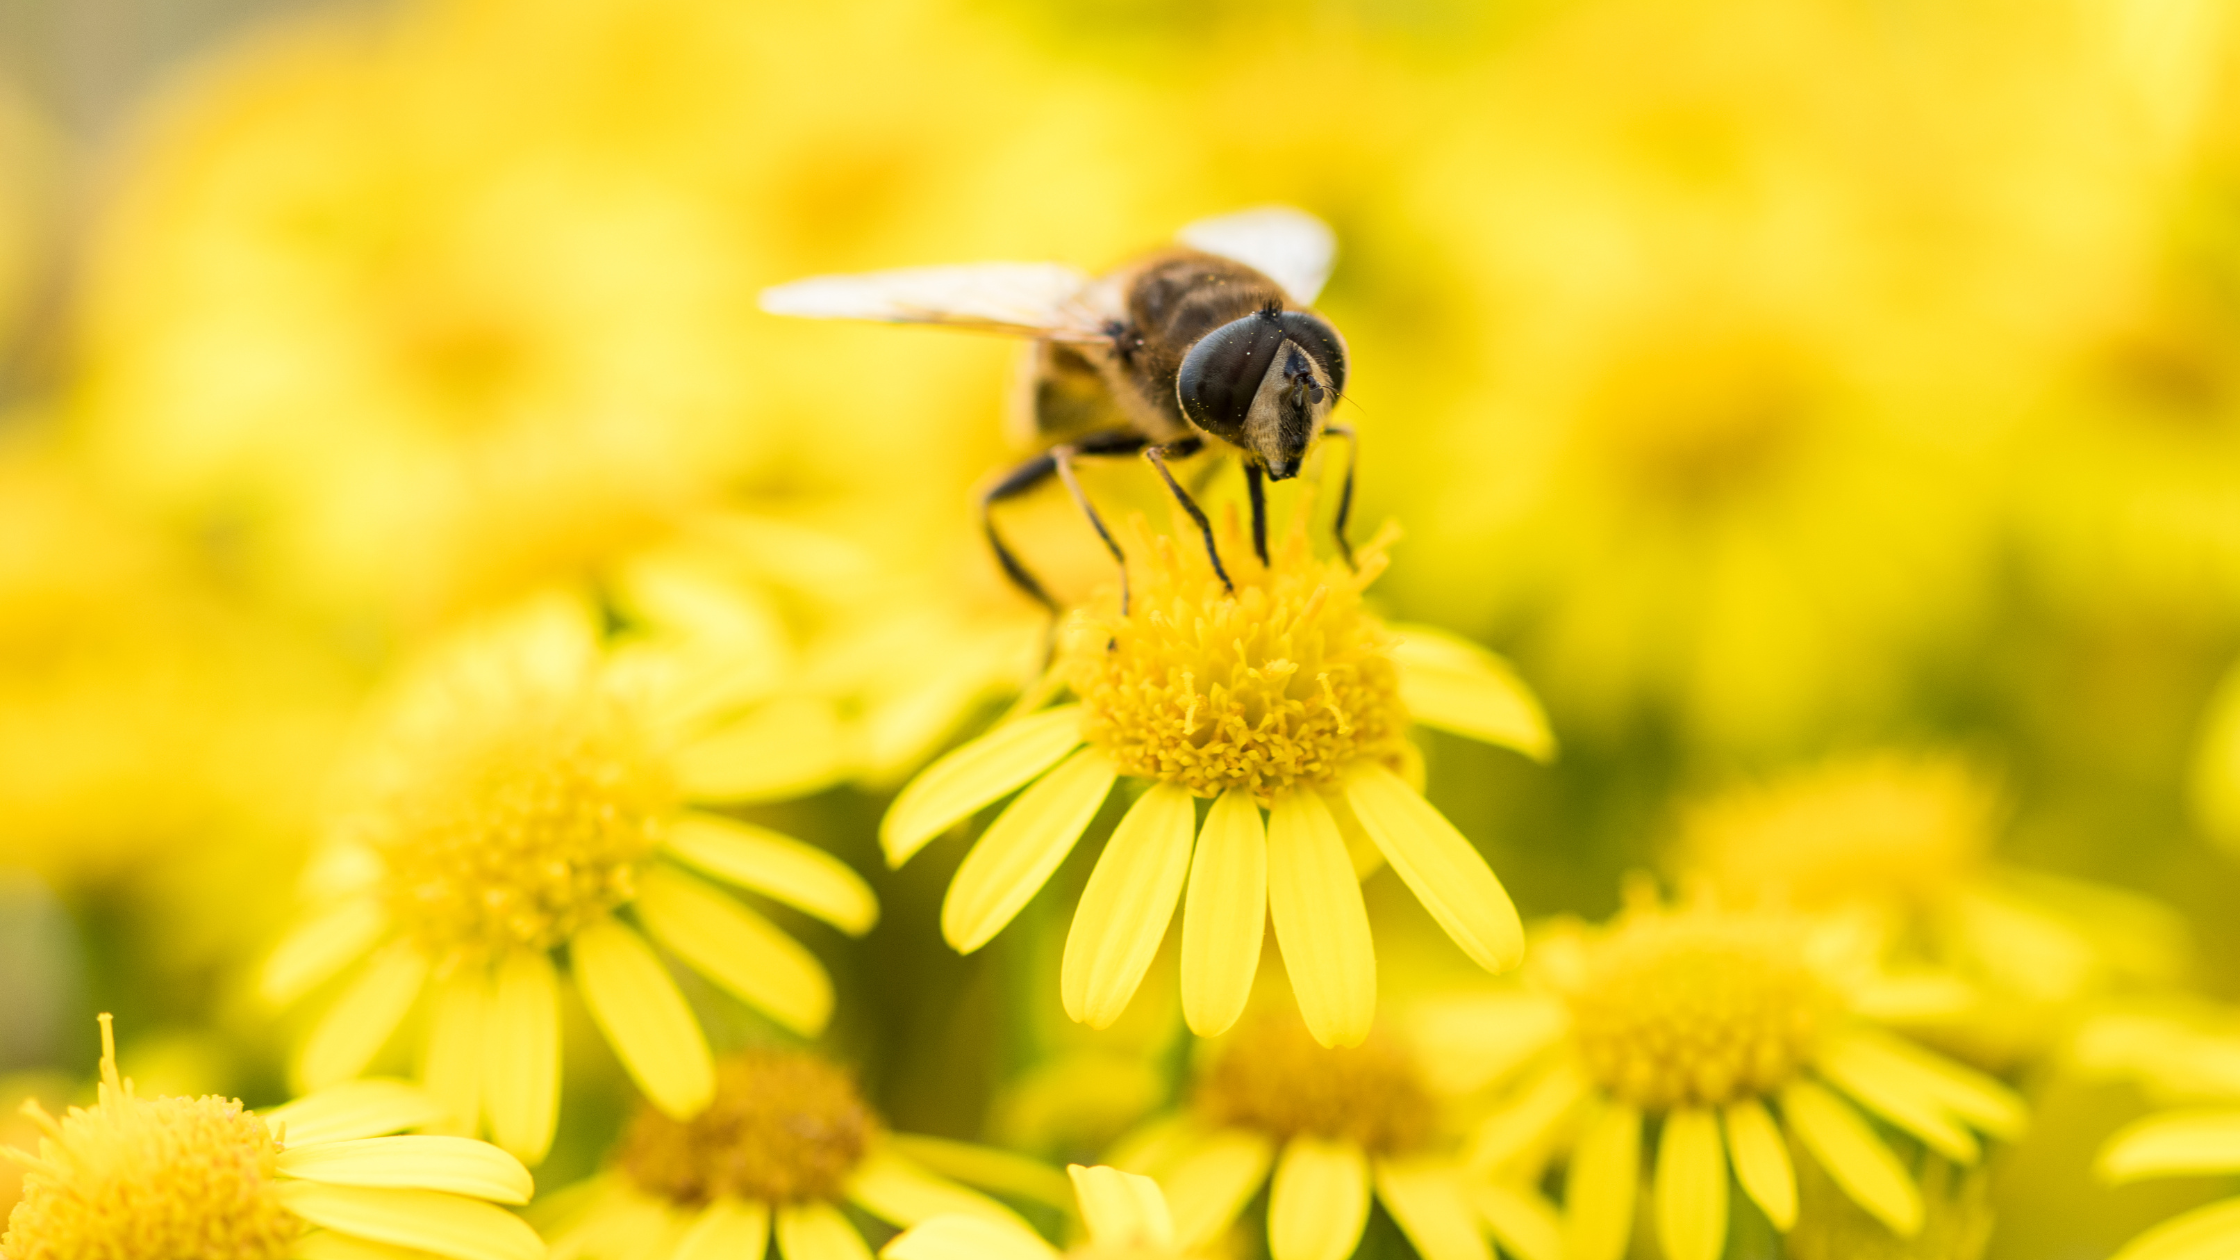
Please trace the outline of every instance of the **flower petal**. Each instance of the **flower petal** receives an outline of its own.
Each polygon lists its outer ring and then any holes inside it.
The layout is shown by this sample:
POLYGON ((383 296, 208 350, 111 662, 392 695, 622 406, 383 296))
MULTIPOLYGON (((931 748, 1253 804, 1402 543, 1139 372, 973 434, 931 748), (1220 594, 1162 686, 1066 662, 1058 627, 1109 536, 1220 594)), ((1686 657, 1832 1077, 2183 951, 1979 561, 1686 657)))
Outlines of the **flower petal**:
POLYGON ((1271 1187, 1267 1236, 1273 1260, 1344 1260, 1354 1252, 1366 1225, 1370 1203, 1370 1176, 1365 1153, 1357 1145, 1302 1136, 1291 1139, 1280 1156, 1271 1187))
POLYGON ((1736 1175, 1745 1190, 1778 1230, 1786 1232, 1794 1225, 1797 1212, 1797 1188, 1787 1145, 1764 1105, 1756 1099, 1746 1099, 1728 1105, 1724 1110, 1727 1145, 1736 1175))
POLYGON ((710 1202, 669 1255, 666 1260, 763 1260, 771 1233, 771 1211, 767 1204, 725 1196, 710 1202))
POLYGON ((1069 1017, 1094 1029, 1107 1028, 1122 1015, 1159 949, 1188 873, 1196 821, 1193 796, 1184 788, 1163 783, 1153 786, 1130 808, 1110 837, 1078 902, 1061 962, 1061 999, 1069 1017))
POLYGON ((880 841, 890 866, 899 866, 942 832, 1042 774, 1081 744, 1079 705, 1066 705, 1039 712, 1002 725, 936 760, 901 790, 881 822, 880 841))
POLYGON ((1380 1162, 1375 1173, 1377 1195, 1423 1260, 1495 1260, 1477 1214, 1464 1193, 1461 1179, 1452 1167, 1403 1162, 1380 1162))
POLYGON ((978 1217, 955 1215, 939 1217, 914 1227, 892 1240, 881 1253, 883 1260, 1057 1260, 1059 1252, 1031 1231, 1002 1225, 978 1217))
POLYGON ((907 1227, 944 1214, 966 1214, 1025 1228, 1032 1228, 1009 1208, 991 1198, 935 1174, 889 1149, 876 1149, 869 1153, 852 1173, 847 1188, 848 1197, 870 1214, 899 1227, 907 1227))
POLYGON ((1632 1234, 1641 1172, 1641 1113, 1629 1106, 1610 1101, 1592 1118, 1571 1157, 1566 1193, 1565 1242, 1565 1260, 1617 1260, 1626 1254, 1632 1234))
POLYGON ((357 1076, 383 1047, 416 999, 428 974, 429 962, 411 941, 398 940, 380 950, 322 1018, 300 1052, 296 1062, 296 1076, 306 1088, 315 1089, 357 1076))
POLYGON ((942 906, 941 923, 944 938, 961 953, 972 953, 1010 922, 1056 870, 1100 808, 1117 776, 1110 762, 1096 749, 1081 749, 1026 790, 995 821, 967 855, 953 879, 942 906))
POLYGON ((876 923, 879 910, 874 892, 852 868, 826 852, 775 831, 715 815, 694 812, 684 816, 671 829, 664 843, 674 856, 708 874, 795 907, 853 935, 861 935, 876 923))
POLYGON ((977 1187, 1025 1198, 1068 1212, 1076 1202, 1070 1179, 1062 1172, 1030 1157, 972 1143, 920 1135, 889 1134, 884 1141, 887 1148, 942 1176, 977 1187))
POLYGON ((429 1253, 359 1238, 325 1229, 314 1229, 299 1237, 289 1255, 289 1260, 428 1260, 429 1253))
POLYGON ((663 962, 637 933, 609 916, 578 930, 569 947, 574 974, 588 1011, 639 1088, 656 1107, 673 1118, 687 1120, 704 1109, 715 1094, 713 1060, 702 1030, 663 962))
POLYGON ((1844 1052, 1841 1042, 1826 1047, 1815 1062, 1822 1076, 1872 1112, 1915 1137, 1940 1154, 1958 1164, 1974 1164, 1981 1155, 1980 1146, 1971 1133, 1933 1099, 1913 1088, 1917 1081, 1902 1070, 1891 1070, 1897 1061, 1844 1052))
POLYGON ((1469 1142, 1466 1163, 1480 1174, 1525 1180, 1535 1179, 1552 1149, 1560 1130, 1589 1096, 1588 1084, 1574 1065, 1560 1060, 1517 1090, 1481 1120, 1469 1142))
POLYGON ((341 1233, 401 1247, 415 1248, 459 1260, 541 1260, 546 1245, 524 1221, 500 1208, 472 1199, 420 1189, 389 1189, 326 1185, 286 1178, 274 1187, 283 1205, 306 1221, 341 1233))
POLYGON ((2164 1222, 2134 1239, 2115 1255, 2111 1260, 2224 1260, 2240 1252, 2240 1199, 2229 1199, 2187 1212, 2164 1222))
POLYGON ((1829 1091, 1809 1081, 1798 1080, 1785 1087, 1780 1096, 1784 1117, 1801 1142, 1849 1197, 1899 1235, 1911 1238, 1922 1226, 1923 1206, 1917 1186, 1900 1162, 1855 1110, 1829 1091))
POLYGON ((1331 1047, 1357 1045, 1367 1036, 1374 1014, 1376 994, 1374 955, 1365 906, 1336 824, 1318 793, 1296 789, 1277 800, 1271 813, 1267 842, 1269 902, 1276 935, 1302 1015, 1316 1041, 1331 1047))
POLYGON ((529 1171, 516 1158, 487 1143, 464 1137, 423 1135, 369 1138, 291 1147, 280 1152, 276 1165, 282 1174, 325 1184, 434 1190, 512 1204, 526 1204, 535 1191, 529 1171))
POLYGON ((494 1143, 532 1165, 541 1162, 551 1145, 556 1127, 560 1080, 559 994, 556 970, 543 950, 514 949, 503 958, 496 969, 485 1033, 486 1054, 483 1099, 494 1143))
POLYGON ((1262 1134, 1228 1128, 1212 1135, 1159 1179, 1172 1213, 1177 1246, 1186 1252, 1206 1244, 1228 1229, 1267 1178, 1274 1155, 1272 1142, 1262 1134))
POLYGON ((312 990, 373 948, 389 927, 388 917, 378 900, 353 896, 294 926, 267 958, 259 977, 260 996, 275 1007, 288 1004, 312 990))
POLYGON ((1456 1096, 1468 1095, 1512 1073, 1556 1041, 1568 1026, 1568 1011, 1562 1000, 1544 992, 1508 991, 1415 1002, 1408 1019, 1413 1042, 1423 1049, 1424 1069, 1434 1090, 1456 1096))
POLYGON ((732 994, 797 1033, 810 1037, 822 1032, 833 1008, 833 989, 824 968, 811 952, 758 914, 693 877, 662 863, 644 871, 635 908, 645 928, 690 966, 732 994))
POLYGON ((1231 788, 1216 799, 1204 822, 1191 867, 1183 915, 1180 970, 1181 1001, 1189 1028, 1200 1037, 1214 1037, 1228 1030, 1242 1014, 1250 994, 1267 932, 1267 841, 1259 808, 1249 791, 1231 788))
POLYGON ((1556 744, 1539 701, 1506 661, 1476 644, 1431 627, 1404 625, 1392 627, 1400 637, 1392 655, 1399 669, 1402 700, 1412 718, 1421 723, 1516 750, 1545 763, 1553 758, 1556 744))
POLYGON ((1823 1053, 1898 1083, 1909 1092, 1920 1095, 1986 1133, 2009 1141, 2020 1136, 2027 1124, 2027 1110, 2021 1098, 2010 1088, 1990 1077, 1898 1037, 1866 1029, 1854 1029, 1833 1040, 1823 1053))
POLYGON ((1174 1226, 1165 1198, 1154 1179, 1107 1166, 1073 1165, 1066 1169, 1074 1185, 1080 1212, 1095 1248, 1117 1252, 1138 1250, 1167 1251, 1174 1247, 1174 1226))
POLYGON ((1703 1108, 1676 1109, 1665 1116, 1660 1136, 1654 1186, 1656 1220, 1663 1254, 1668 1260, 1717 1260, 1725 1249, 1728 1221, 1728 1165, 1715 1114, 1703 1108))
POLYGON ((256 1114, 290 1147, 365 1138, 442 1123, 448 1116, 441 1102, 428 1091, 400 1080, 360 1079, 341 1083, 256 1114))
POLYGON ((1560 1214, 1542 1197, 1531 1190, 1473 1179, 1466 1181, 1466 1194, 1500 1247, 1524 1260, 1562 1260, 1563 1235, 1560 1214))
POLYGON ((830 1202, 812 1201, 778 1205, 775 1215, 775 1235, 782 1260, 872 1260, 872 1253, 855 1227, 830 1202))
POLYGON ((2240 1170, 2240 1110, 2221 1108, 2171 1112, 2151 1116, 2125 1127, 2108 1140, 2096 1162, 2096 1172, 2105 1180, 2118 1185, 2146 1177, 2225 1174, 2240 1170))
POLYGON ((1521 923, 1510 898, 1483 857, 1439 811, 1389 769, 1377 762, 1363 762, 1347 774, 1344 784, 1345 797, 1372 840, 1434 918, 1467 955, 1490 971, 1509 970, 1523 960, 1524 942, 1521 923))
POLYGON ((430 1092, 443 1101, 449 1116, 447 1132, 470 1136, 478 1132, 486 1052, 485 1030, 490 1002, 488 977, 481 963, 462 961, 451 973, 436 980, 431 998, 422 1076, 430 1092))
POLYGON ((674 761, 679 787, 688 800, 733 803, 784 799, 808 794, 836 783, 851 767, 847 734, 829 702, 811 697, 795 696, 780 698, 691 741, 675 753, 674 761))

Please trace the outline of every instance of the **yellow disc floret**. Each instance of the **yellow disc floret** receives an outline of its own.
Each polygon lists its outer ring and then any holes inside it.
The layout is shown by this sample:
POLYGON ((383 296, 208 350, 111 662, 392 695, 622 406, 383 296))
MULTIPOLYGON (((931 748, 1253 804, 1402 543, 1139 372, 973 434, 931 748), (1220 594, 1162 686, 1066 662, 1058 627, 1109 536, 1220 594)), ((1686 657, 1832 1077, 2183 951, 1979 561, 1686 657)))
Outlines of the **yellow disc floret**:
POLYGON ((846 1181, 863 1158, 877 1130, 877 1121, 846 1074, 812 1055, 786 1051, 756 1051, 734 1056, 719 1065, 715 1100, 690 1122, 680 1122, 650 1107, 642 1109, 624 1138, 618 1162, 625 1175, 646 1193, 686 1207, 726 1196, 777 1204, 841 1198, 846 1181))
POLYGON ((1703 911, 1635 913, 1590 949, 1582 969, 1565 988, 1577 1051, 1587 1072, 1610 1094, 1637 1107, 1652 1110, 1719 1104, 1775 1091, 1802 1069, 1832 1008, 1832 995, 1804 957, 1802 935, 1787 918, 1703 911))
POLYGON ((1297 784, 1322 785, 1364 758, 1398 764, 1407 723, 1387 630, 1364 608, 1360 593, 1384 566, 1383 540, 1361 549, 1359 571, 1313 555, 1302 527, 1277 545, 1268 566, 1259 565, 1233 519, 1221 533, 1222 556, 1235 584, 1234 595, 1225 588, 1194 538, 1181 542, 1137 528, 1131 607, 1121 616, 1116 595, 1105 613, 1079 613, 1067 629, 1063 659, 1069 682, 1085 704, 1085 734, 1124 774, 1176 783, 1204 798, 1238 787, 1268 799, 1297 784))
POLYGON ((90 1109, 73 1108, 59 1122, 29 1103, 25 1109, 46 1133, 36 1158, 8 1152, 27 1166, 22 1198, 13 1209, 0 1250, 11 1260, 275 1260, 289 1253, 302 1229, 301 1220, 283 1206, 275 1189, 279 1146, 263 1122, 232 1098, 139 1098, 117 1074, 109 1019, 103 1015, 104 1054, 98 1104, 90 1109))
POLYGON ((1402 1047, 1379 1035, 1354 1048, 1328 1049, 1314 1041, 1297 1017, 1254 1020, 1233 1034, 1199 1084, 1194 1105, 1211 1124, 1243 1128, 1287 1139, 1297 1136, 1349 1141, 1374 1154, 1402 1154, 1429 1139, 1436 1107, 1410 1056, 1402 1047))
POLYGON ((356 820, 355 835, 382 858, 391 916, 431 952, 551 948, 635 895, 636 868, 652 854, 678 798, 674 779, 635 710, 587 680, 572 688, 520 685, 487 690, 420 714, 387 756, 382 785, 356 820))

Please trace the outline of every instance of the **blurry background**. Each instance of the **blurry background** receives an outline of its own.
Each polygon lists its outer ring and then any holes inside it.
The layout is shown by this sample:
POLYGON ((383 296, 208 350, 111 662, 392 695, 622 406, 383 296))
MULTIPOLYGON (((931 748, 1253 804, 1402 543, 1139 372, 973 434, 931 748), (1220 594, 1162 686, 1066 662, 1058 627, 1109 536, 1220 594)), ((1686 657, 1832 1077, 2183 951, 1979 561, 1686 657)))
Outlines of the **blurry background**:
MULTIPOLYGON (((278 924, 356 701, 398 655, 466 614, 741 517, 813 528, 954 618, 1019 619, 970 535, 968 488, 999 464, 1009 346, 969 337, 780 322, 754 310, 759 286, 813 272, 1010 257, 1110 266, 1198 216, 1279 200, 1328 218, 1343 252, 1322 306, 1353 344, 1363 522, 1396 517, 1408 532, 1379 594, 1394 616, 1448 625, 1506 652, 1546 700, 1565 753, 1551 769, 1460 740, 1431 743, 1431 796, 1490 856, 1528 914, 1609 912, 1622 871, 1659 864, 1691 799, 1854 753, 1915 749, 1963 758, 1998 799, 1989 836, 2003 859, 2154 895, 2191 922, 2201 991, 2240 997, 2240 872, 2215 843, 2240 827, 2211 704, 2240 644, 2240 27, 2216 0, 1582 0, 1087 4, 936 0, 758 7, 721 0, 486 0, 306 7, 279 0, 20 0, 0 9, 0 994, 0 1074, 60 1097, 91 1057, 92 1010, 117 1011, 129 1070, 170 1087, 273 1094, 279 1048, 241 981, 278 924)), ((877 783, 773 813, 875 875, 889 915, 860 946, 812 934, 843 985, 838 1045, 899 1127, 1059 1146, 1079 1118, 1019 1082, 1077 1034, 1060 1026, 1031 929, 962 962, 930 930, 953 845, 894 877, 873 870, 877 783)), ((2001 1256, 2097 1255, 2173 1202, 2168 1187, 2105 1192, 2069 1171, 2136 1100, 2082 1088, 2050 1096, 2038 1140, 2003 1169, 2001 1256)), ((1087 546, 1069 513, 1027 509, 1029 550, 1054 558, 1087 546)), ((552 1167, 577 1172, 597 1158, 599 1111, 569 1104, 584 1126, 552 1167)), ((820 563, 773 542, 762 577, 814 585, 820 563)), ((795 618, 806 649, 849 619, 822 606, 795 618)), ((1132 464, 1096 474, 1098 495, 1143 495, 1132 464)), ((1044 897, 1056 934, 1085 865, 1044 897)), ((1380 917, 1418 913, 1370 885, 1380 917)))

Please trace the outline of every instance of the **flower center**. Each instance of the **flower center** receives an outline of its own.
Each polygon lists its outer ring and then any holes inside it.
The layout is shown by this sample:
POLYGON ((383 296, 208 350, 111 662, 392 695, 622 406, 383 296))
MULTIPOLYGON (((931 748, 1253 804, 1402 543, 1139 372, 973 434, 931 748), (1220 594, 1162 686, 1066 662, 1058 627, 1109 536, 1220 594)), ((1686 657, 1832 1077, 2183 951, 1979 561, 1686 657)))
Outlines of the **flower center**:
POLYGON ((152 1260, 276 1260, 290 1253, 303 1227, 275 1193, 278 1146, 264 1124, 236 1100, 217 1097, 140 1099, 117 1077, 112 1051, 105 1053, 98 1105, 89 1109, 73 1108, 60 1122, 34 1112, 46 1136, 23 1181, 23 1197, 14 1207, 0 1251, 13 1260, 78 1260, 85 1257, 145 1257, 152 1260))
POLYGON ((717 1094, 711 1106, 689 1122, 679 1122, 651 1108, 642 1108, 623 1140, 618 1163, 626 1174, 645 1192, 681 1205, 695 1205, 726 1195, 770 1204, 839 1199, 846 1179, 862 1159, 877 1129, 877 1120, 845 1073, 819 1059, 797 1051, 752 1051, 719 1064, 717 1094))
POLYGON ((1435 1105, 1405 1049, 1378 1034, 1359 1047, 1328 1050, 1314 1041, 1296 1017, 1292 1019, 1261 1018, 1237 1030, 1198 1084, 1195 1107, 1210 1124, 1244 1128, 1286 1139, 1300 1135, 1351 1142, 1374 1154, 1398 1154, 1419 1146, 1430 1137, 1435 1118, 1435 1105))
POLYGON ((1227 593, 1194 537, 1185 543, 1137 527, 1129 614, 1079 612, 1068 625, 1062 654, 1068 680, 1085 705, 1085 736, 1127 774, 1177 783, 1203 798, 1241 787, 1267 800, 1296 784, 1322 785, 1362 758, 1398 762, 1407 722, 1385 628, 1362 607, 1361 592, 1384 566, 1383 540, 1360 549, 1360 571, 1313 557, 1303 528, 1305 512, 1265 566, 1260 566, 1232 516, 1221 533, 1221 554, 1237 590, 1227 593))
POLYGON ((1718 1104, 1769 1093, 1796 1075, 1807 1059, 1833 999, 1803 958, 1802 941, 1787 919, 1702 912, 1638 914, 1594 947, 1582 974, 1566 993, 1576 1045, 1586 1070, 1610 1095, 1647 1110, 1718 1104))
POLYGON ((587 686, 575 692, 464 696, 402 739, 372 808, 359 821, 360 835, 385 861, 387 898, 393 918, 432 952, 551 948, 635 895, 635 869, 651 854, 676 803, 675 781, 631 708, 587 686))

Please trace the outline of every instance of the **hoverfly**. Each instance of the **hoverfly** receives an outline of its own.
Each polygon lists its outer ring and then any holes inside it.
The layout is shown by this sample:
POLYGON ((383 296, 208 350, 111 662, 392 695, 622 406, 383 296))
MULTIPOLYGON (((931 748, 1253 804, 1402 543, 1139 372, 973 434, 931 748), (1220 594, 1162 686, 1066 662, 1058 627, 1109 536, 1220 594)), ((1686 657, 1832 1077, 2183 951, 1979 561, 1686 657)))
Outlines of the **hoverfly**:
MULTIPOLYGON (((1121 567, 1123 609, 1128 602, 1124 554, 1076 480, 1077 458, 1142 454, 1199 530, 1215 572, 1233 593, 1207 517, 1167 465, 1212 445, 1238 454, 1246 476, 1255 552, 1267 562, 1265 481, 1295 477, 1319 436, 1355 437, 1349 428, 1328 423, 1348 379, 1345 340, 1310 307, 1334 264, 1335 240, 1328 226, 1299 210, 1270 206, 1195 223, 1179 232, 1176 244, 1095 279, 1062 264, 1004 263, 928 267, 805 279, 763 291, 762 309, 780 315, 936 325, 1027 336, 1026 352, 1009 426, 1022 445, 1040 444, 1042 453, 987 483, 977 495, 981 528, 1009 580, 1056 613, 1059 605, 1007 545, 994 523, 993 507, 1058 477, 1121 567)), ((1353 562, 1345 535, 1355 462, 1349 459, 1334 524, 1340 551, 1353 562)))

